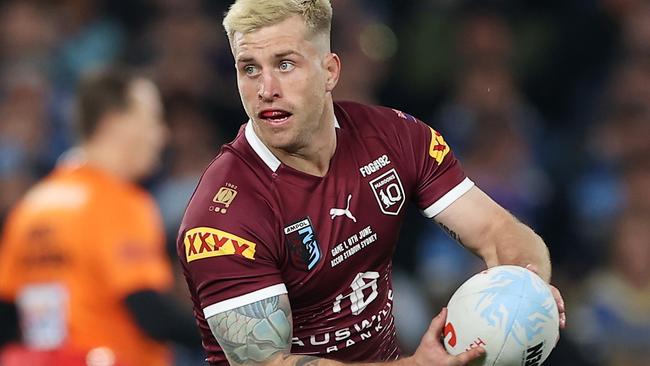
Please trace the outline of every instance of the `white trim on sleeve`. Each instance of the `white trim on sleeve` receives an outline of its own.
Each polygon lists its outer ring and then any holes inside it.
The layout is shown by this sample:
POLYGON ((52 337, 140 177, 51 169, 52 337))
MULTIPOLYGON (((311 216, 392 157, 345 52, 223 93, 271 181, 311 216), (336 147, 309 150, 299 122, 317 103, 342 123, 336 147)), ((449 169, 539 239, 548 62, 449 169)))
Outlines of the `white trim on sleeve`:
POLYGON ((271 297, 288 293, 286 286, 282 283, 280 283, 236 297, 213 304, 206 307, 202 310, 206 319, 214 315, 246 305, 271 297))
POLYGON ((431 218, 437 215, 445 209, 455 201, 467 192, 476 184, 468 178, 466 178, 454 188, 453 188, 430 206, 422 211, 423 215, 428 218, 431 218))

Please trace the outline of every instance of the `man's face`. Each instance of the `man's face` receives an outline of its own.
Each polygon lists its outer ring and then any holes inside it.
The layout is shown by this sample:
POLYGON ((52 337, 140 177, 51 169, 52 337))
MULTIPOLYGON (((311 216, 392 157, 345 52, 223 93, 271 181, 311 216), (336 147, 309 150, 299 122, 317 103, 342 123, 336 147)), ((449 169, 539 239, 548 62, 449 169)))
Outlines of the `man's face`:
POLYGON ((298 152, 303 148, 308 146, 323 125, 321 120, 325 107, 326 99, 334 86, 338 75, 338 60, 335 55, 328 52, 325 40, 318 37, 309 39, 306 25, 301 17, 295 16, 274 25, 264 27, 249 33, 235 33, 232 40, 238 78, 238 86, 241 99, 247 114, 253 122, 255 130, 262 141, 273 149, 279 149, 289 152, 298 152))
POLYGON ((136 79, 130 86, 129 95, 131 102, 129 107, 120 115, 121 123, 117 124, 124 148, 128 154, 131 169, 132 177, 138 179, 148 176, 156 168, 160 161, 160 156, 167 137, 167 130, 162 118, 162 106, 158 90, 152 82, 144 79, 136 79))

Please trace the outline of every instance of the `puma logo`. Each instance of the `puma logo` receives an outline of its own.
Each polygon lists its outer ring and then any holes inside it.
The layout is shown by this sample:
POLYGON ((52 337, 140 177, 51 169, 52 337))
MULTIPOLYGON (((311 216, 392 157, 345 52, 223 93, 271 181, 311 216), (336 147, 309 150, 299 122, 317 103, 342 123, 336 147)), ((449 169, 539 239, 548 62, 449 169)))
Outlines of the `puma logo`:
POLYGON ((354 222, 356 223, 356 219, 352 214, 349 209, 350 203, 352 196, 353 195, 349 194, 347 200, 347 205, 345 209, 335 208, 330 209, 329 213, 332 219, 339 216, 345 216, 349 218, 354 222))

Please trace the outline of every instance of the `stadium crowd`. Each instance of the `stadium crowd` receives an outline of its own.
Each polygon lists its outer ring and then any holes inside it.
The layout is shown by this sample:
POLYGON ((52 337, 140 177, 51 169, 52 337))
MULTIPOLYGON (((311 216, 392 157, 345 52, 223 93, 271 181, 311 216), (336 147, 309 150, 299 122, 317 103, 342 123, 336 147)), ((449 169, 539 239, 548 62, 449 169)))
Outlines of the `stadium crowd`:
MULTIPOLYGON (((561 289, 567 303, 568 323, 557 347, 546 365, 650 366, 650 6, 644 0, 454 1, 331 0, 335 10, 332 49, 342 57, 343 74, 334 98, 384 104, 420 117, 444 135, 470 177, 493 198, 537 231, 549 246, 554 266, 553 283, 561 289)), ((161 90, 169 136, 160 171, 141 184, 155 196, 165 224, 170 262, 176 265, 175 243, 179 222, 200 174, 224 143, 233 139, 245 118, 236 89, 235 73, 228 43, 220 23, 229 0, 132 0, 127 2, 91 0, 5 0, 0 2, 0 220, 29 187, 51 170, 74 141, 72 104, 77 83, 86 72, 117 64, 126 65, 153 79, 161 90)), ((395 301, 398 332, 404 351, 413 351, 432 317, 460 284, 483 265, 433 227, 414 209, 405 222, 395 262, 395 301)), ((200 351, 176 347, 177 365, 199 364, 200 351)), ((177 300, 189 301, 186 288, 178 272, 177 300)))

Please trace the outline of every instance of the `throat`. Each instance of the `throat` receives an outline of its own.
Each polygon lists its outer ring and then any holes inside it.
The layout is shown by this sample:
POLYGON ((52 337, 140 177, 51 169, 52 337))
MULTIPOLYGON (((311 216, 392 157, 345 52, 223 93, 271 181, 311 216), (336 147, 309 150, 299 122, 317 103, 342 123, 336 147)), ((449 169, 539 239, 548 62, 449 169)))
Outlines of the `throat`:
POLYGON ((333 155, 326 155, 309 157, 298 154, 289 154, 280 159, 282 163, 292 168, 307 174, 319 177, 324 177, 328 173, 333 155))
POLYGON ((294 169, 313 176, 324 177, 329 171, 331 162, 334 156, 337 146, 337 141, 335 133, 333 138, 325 144, 320 145, 312 145, 308 148, 302 151, 288 152, 284 150, 276 150, 274 153, 282 163, 294 169))
POLYGON ((330 167, 329 164, 330 163, 328 160, 327 164, 318 165, 316 164, 308 164, 301 169, 298 169, 308 174, 319 177, 323 177, 327 175, 328 172, 330 167))

